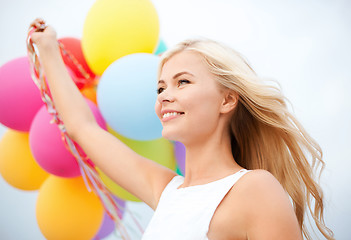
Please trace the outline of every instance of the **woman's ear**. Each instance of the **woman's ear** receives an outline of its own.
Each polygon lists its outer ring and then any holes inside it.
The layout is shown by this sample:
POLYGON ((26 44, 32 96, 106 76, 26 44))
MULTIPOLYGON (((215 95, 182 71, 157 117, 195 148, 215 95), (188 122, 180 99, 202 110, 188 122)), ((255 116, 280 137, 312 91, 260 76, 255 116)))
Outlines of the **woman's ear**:
POLYGON ((239 99, 239 95, 233 91, 228 91, 230 90, 226 91, 225 90, 224 98, 221 107, 221 113, 228 113, 235 109, 235 108, 237 104, 239 99))

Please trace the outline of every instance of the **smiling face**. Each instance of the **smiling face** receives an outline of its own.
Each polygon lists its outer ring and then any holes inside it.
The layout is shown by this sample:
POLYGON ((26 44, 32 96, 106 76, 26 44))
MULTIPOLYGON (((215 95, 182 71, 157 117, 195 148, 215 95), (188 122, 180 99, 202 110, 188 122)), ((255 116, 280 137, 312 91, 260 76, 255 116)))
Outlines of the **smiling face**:
POLYGON ((223 109, 224 93, 212 74, 208 70, 202 56, 198 53, 185 50, 173 56, 163 65, 158 83, 158 95, 155 106, 155 110, 163 126, 162 136, 170 140, 176 140, 185 143, 193 140, 206 138, 216 130, 223 109))

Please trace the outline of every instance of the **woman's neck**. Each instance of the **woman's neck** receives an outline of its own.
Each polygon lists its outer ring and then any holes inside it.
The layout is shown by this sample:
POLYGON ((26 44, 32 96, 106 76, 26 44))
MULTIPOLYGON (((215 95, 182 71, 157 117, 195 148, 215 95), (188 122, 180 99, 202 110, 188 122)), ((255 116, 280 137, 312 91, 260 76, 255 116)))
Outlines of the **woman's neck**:
POLYGON ((183 187, 202 184, 214 181, 229 175, 241 169, 242 169, 235 161, 232 155, 231 150, 230 136, 223 136, 221 137, 216 137, 210 138, 200 141, 199 140, 195 141, 191 144, 185 144, 186 150, 185 180, 181 187, 183 187))

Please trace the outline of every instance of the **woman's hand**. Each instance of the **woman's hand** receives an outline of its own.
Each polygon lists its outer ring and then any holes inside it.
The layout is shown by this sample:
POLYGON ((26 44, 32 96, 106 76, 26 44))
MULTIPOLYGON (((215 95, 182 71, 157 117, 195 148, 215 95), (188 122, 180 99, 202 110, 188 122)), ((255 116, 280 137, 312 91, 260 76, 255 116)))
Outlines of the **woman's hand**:
POLYGON ((29 28, 33 27, 37 30, 32 34, 31 38, 34 44, 36 44, 39 49, 44 48, 51 46, 57 46, 57 38, 56 31, 50 26, 46 26, 45 21, 39 18, 37 18, 31 23, 29 28))

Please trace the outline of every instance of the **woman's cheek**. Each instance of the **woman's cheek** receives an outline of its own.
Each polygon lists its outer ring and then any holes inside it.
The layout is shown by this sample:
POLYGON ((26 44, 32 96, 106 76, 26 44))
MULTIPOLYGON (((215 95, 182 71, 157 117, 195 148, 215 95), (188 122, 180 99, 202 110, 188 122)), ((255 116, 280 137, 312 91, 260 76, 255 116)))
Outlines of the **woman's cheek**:
POLYGON ((155 106, 155 112, 159 119, 161 119, 160 116, 161 112, 160 114, 161 110, 161 106, 158 101, 156 101, 155 106))

